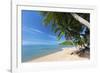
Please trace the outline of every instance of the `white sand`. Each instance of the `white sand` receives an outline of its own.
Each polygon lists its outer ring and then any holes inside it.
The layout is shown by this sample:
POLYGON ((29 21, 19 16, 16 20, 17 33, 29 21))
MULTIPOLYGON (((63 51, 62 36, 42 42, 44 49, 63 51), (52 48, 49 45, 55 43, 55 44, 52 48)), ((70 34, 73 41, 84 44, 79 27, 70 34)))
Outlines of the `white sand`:
POLYGON ((67 61, 80 60, 85 60, 89 58, 87 58, 79 57, 79 56, 75 54, 71 55, 72 52, 78 50, 74 48, 62 48, 62 51, 61 51, 47 55, 36 59, 34 59, 31 61, 29 62, 42 62, 55 61, 67 61))

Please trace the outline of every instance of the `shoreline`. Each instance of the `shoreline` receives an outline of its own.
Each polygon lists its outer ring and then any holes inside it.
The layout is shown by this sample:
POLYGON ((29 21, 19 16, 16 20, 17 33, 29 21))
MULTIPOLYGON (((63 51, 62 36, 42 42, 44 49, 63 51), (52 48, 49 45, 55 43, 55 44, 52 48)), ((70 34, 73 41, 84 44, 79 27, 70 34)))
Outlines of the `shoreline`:
POLYGON ((37 58, 38 59, 33 59, 30 61, 28 62, 43 62, 56 61, 70 61, 83 60, 90 60, 88 58, 84 57, 80 57, 76 54, 71 55, 71 53, 78 50, 79 49, 74 48, 76 47, 71 48, 65 47, 67 48, 62 48, 62 51, 59 51, 45 56, 37 58))

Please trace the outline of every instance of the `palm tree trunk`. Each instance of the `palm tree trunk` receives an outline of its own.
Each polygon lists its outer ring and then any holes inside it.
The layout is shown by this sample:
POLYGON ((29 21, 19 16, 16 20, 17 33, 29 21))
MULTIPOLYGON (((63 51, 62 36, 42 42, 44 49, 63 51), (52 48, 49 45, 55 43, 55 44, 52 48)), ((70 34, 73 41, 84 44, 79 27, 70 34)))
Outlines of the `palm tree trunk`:
POLYGON ((70 14, 78 21, 86 26, 90 29, 90 23, 86 20, 78 15, 79 14, 73 13, 70 14))

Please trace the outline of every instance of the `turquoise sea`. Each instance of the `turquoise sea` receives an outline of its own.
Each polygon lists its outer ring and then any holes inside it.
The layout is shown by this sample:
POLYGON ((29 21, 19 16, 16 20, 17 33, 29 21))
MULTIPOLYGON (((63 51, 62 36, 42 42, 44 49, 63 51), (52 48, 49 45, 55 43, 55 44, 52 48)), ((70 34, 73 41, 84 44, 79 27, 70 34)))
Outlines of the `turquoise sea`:
POLYGON ((34 59, 47 55, 53 53, 63 50, 61 48, 67 47, 71 47, 73 46, 68 46, 54 45, 22 45, 22 62, 26 62, 31 60, 34 59))

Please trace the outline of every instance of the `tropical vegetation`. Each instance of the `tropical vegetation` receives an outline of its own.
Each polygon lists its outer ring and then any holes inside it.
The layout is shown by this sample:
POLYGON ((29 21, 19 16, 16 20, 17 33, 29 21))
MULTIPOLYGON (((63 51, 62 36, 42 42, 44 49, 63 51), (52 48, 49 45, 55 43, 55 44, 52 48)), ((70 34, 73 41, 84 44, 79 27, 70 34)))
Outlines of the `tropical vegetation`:
POLYGON ((68 12, 70 13, 62 12, 41 12, 41 13, 43 16, 43 22, 45 25, 46 26, 50 25, 52 26, 52 30, 54 31, 58 38, 59 40, 63 35, 66 39, 66 41, 68 40, 72 40, 74 46, 76 44, 82 47, 79 49, 86 49, 87 46, 89 50, 90 49, 89 44, 90 46, 90 14, 88 13, 74 13, 68 12))

